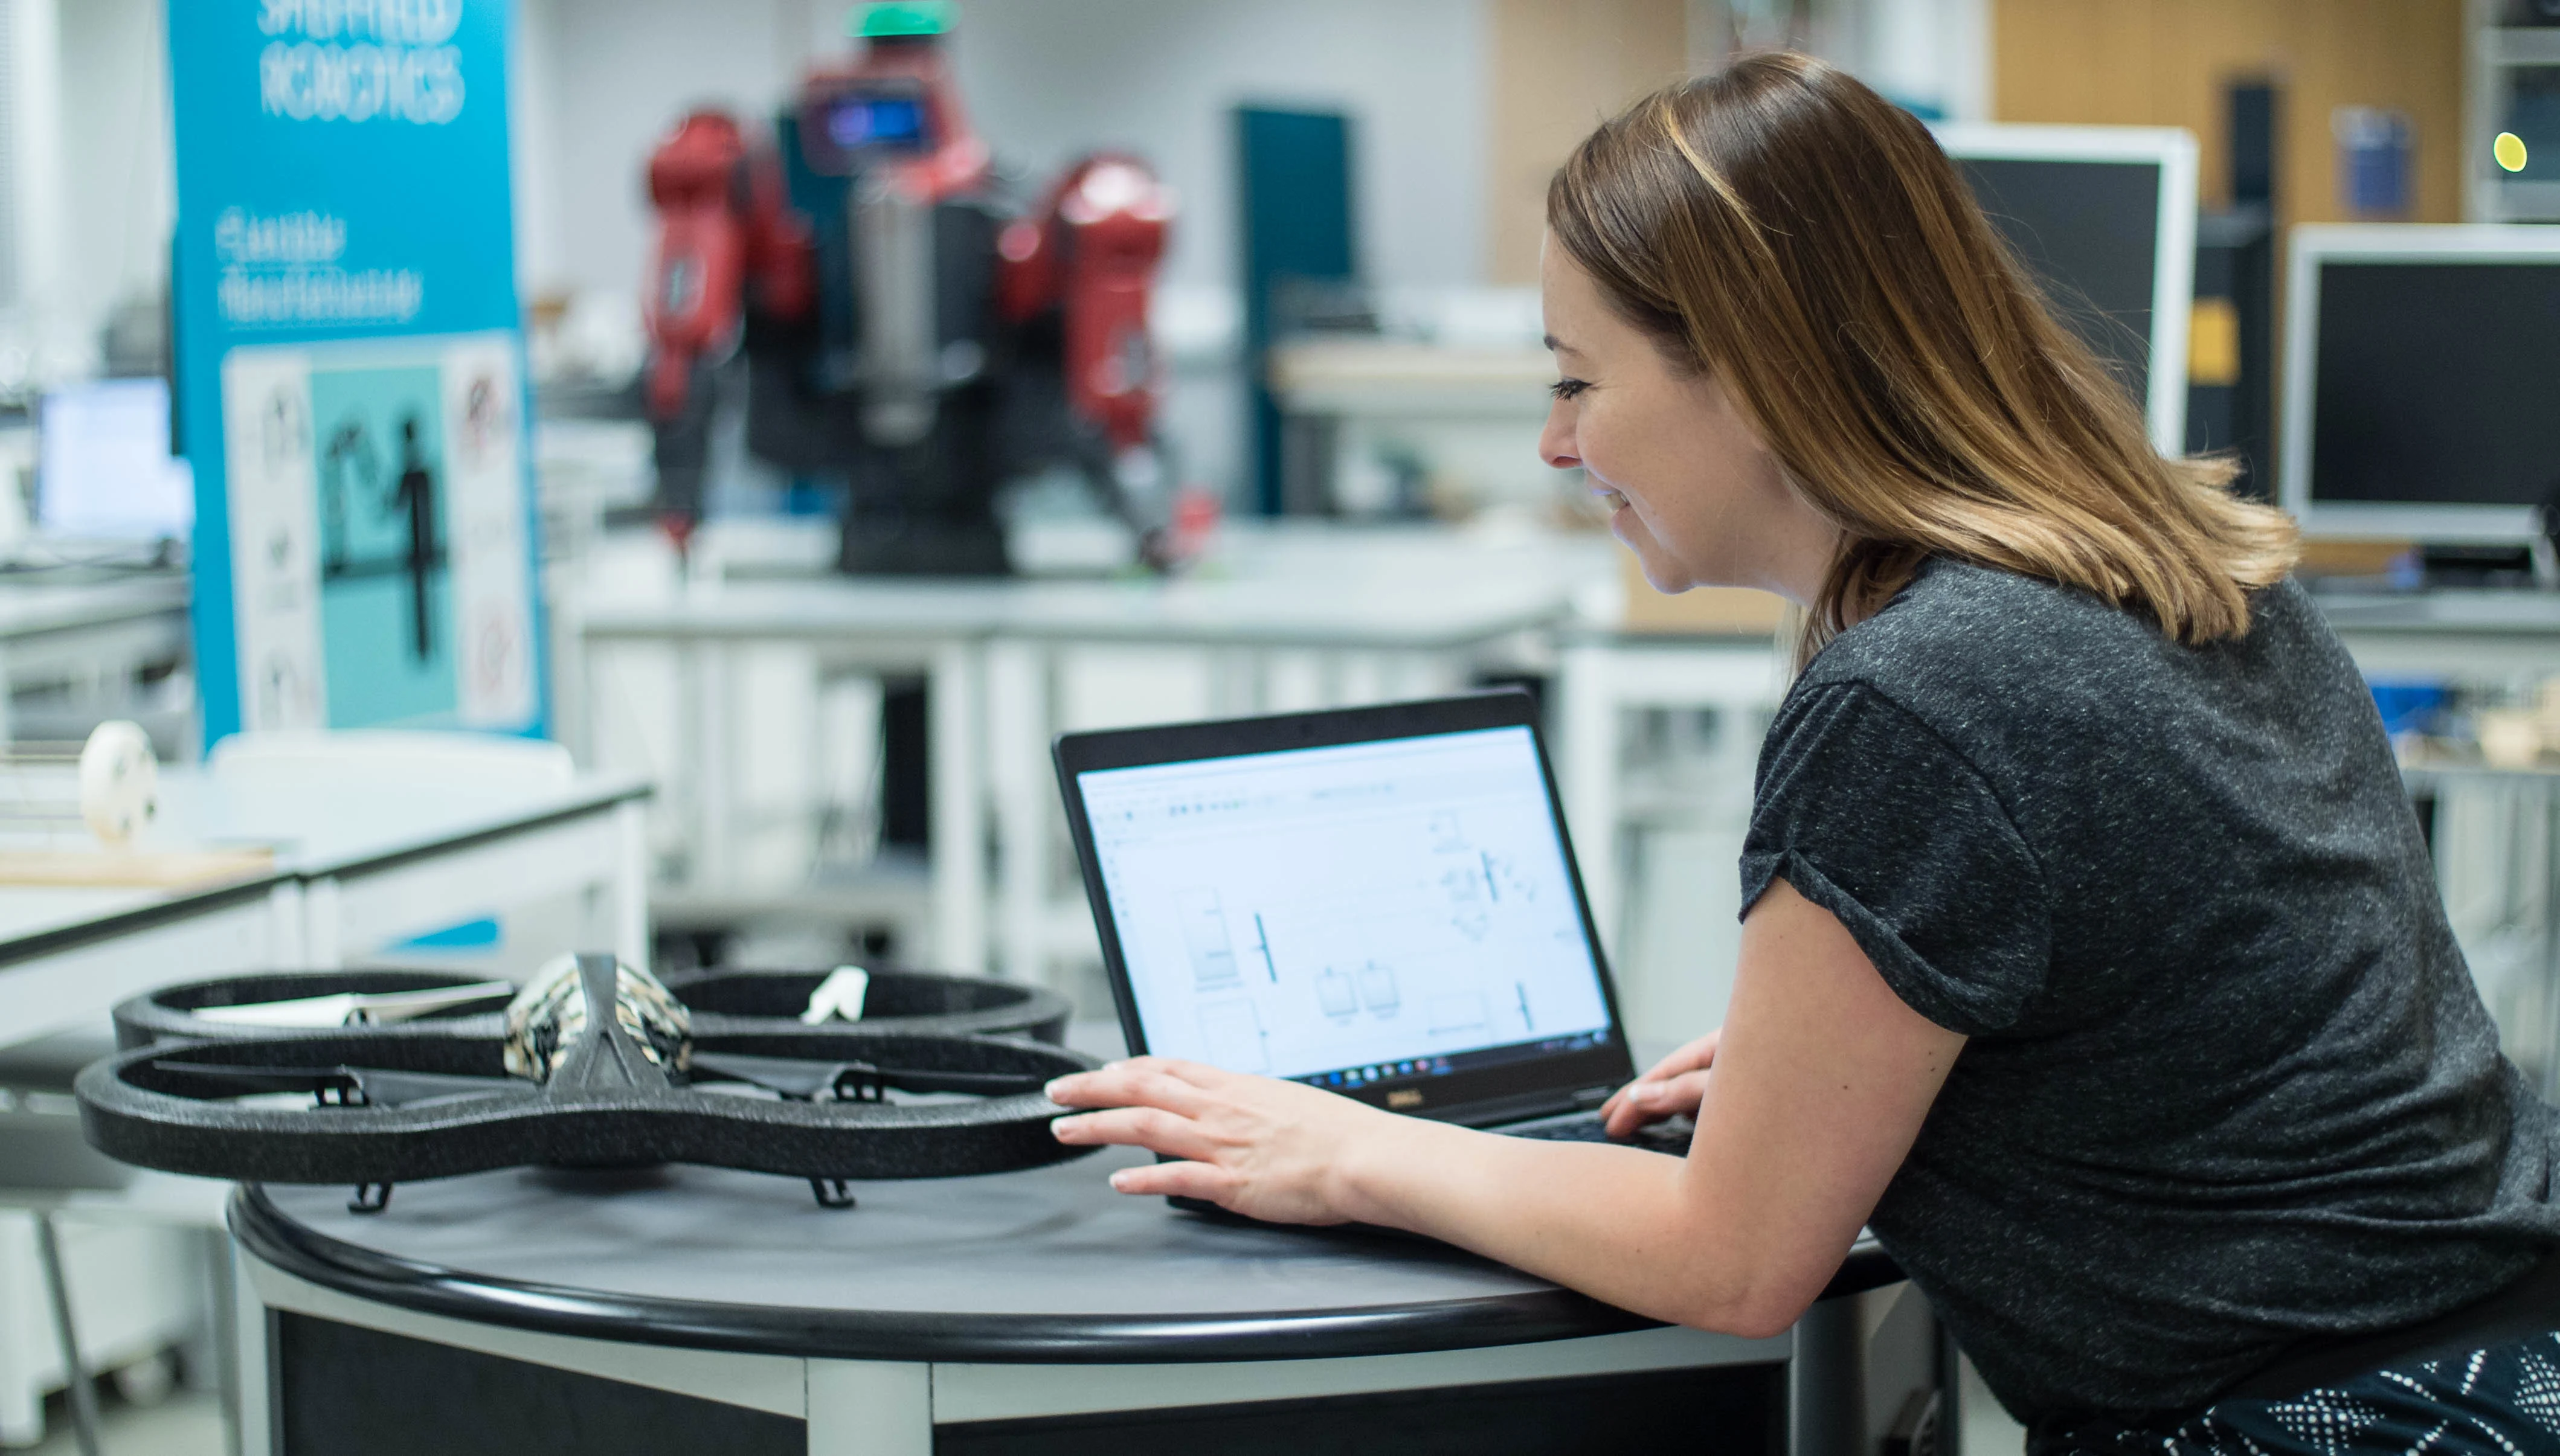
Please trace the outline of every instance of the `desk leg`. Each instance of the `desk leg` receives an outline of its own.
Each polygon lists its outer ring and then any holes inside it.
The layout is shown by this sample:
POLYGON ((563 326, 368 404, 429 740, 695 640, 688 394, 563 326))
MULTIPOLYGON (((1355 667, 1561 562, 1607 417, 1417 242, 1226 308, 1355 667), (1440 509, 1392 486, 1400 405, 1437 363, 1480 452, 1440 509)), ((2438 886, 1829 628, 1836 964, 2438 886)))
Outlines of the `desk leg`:
POLYGON ((614 807, 615 859, 611 889, 613 899, 612 941, 615 955, 626 964, 644 967, 650 965, 653 949, 647 899, 648 880, 647 823, 645 807, 640 801, 626 801, 614 807))
POLYGON ((808 1456, 929 1456, 933 1449, 930 1367, 919 1364, 813 1360, 806 1362, 806 1423, 808 1456))
POLYGON ((54 1219, 50 1212, 40 1208, 32 1213, 39 1265, 46 1287, 58 1344, 64 1365, 66 1386, 76 1440, 82 1456, 100 1456, 98 1417, 94 1388, 83 1367, 54 1219))
POLYGON ((274 1323, 248 1272, 246 1257, 234 1241, 229 1248, 222 1263, 223 1276, 231 1281, 234 1357, 234 1400, 238 1418, 238 1449, 246 1456, 275 1456, 278 1443, 275 1418, 276 1396, 271 1333, 274 1323))
POLYGON ((946 643, 934 655, 929 688, 930 845, 934 931, 933 962, 936 969, 966 975, 982 974, 986 967, 986 838, 982 778, 985 761, 979 735, 982 648, 974 641, 946 643))
MULTIPOLYGON (((2547 1100, 2560 1093, 2560 793, 2546 783, 2534 797, 2529 810, 2541 818, 2543 883, 2537 895, 2542 944, 2540 962, 2544 1016, 2542 1042, 2544 1060, 2542 1095, 2547 1100)), ((2528 812, 2520 801, 2517 812, 2528 812)))
POLYGON ((1615 956, 1621 942, 1618 847, 1617 709, 1613 653, 1605 646, 1576 644, 1563 652, 1557 689, 1561 702, 1554 718, 1561 740, 1561 792, 1576 851, 1576 859, 1591 912, 1605 951, 1615 956))
POLYGON ((1216 711, 1241 716, 1263 713, 1302 712, 1332 706, 1336 696, 1328 680, 1329 660, 1325 654, 1310 650, 1272 648, 1242 650, 1232 655, 1237 666, 1228 673, 1235 686, 1232 699, 1216 705, 1216 711))
POLYGON ((227 1227, 215 1226, 198 1229, 200 1245, 205 1251, 208 1301, 206 1319, 224 1430, 224 1456, 243 1456, 242 1409, 240 1384, 241 1364, 239 1342, 239 1286, 232 1260, 231 1237, 227 1227))
POLYGON ((346 963, 339 886, 335 879, 316 879, 306 883, 302 890, 302 961, 308 968, 322 970, 342 968, 346 963))
POLYGON ((312 967, 307 942, 307 910, 303 886, 298 880, 279 883, 270 892, 268 898, 269 938, 267 962, 278 969, 300 969, 312 967))
POLYGON ((698 639, 681 648, 680 690, 689 699, 692 724, 690 753, 680 754, 677 762, 692 774, 693 831, 687 857, 686 883, 697 891, 717 891, 727 888, 731 865, 729 848, 732 814, 729 767, 733 754, 733 696, 728 654, 721 643, 698 639))
POLYGON ((1854 1296, 1816 1301, 1799 1320, 1794 1329, 1795 1350, 1788 1367, 1789 1456, 1856 1456, 1863 1448, 1862 1351, 1858 1301, 1854 1296))
POLYGON ((1043 653, 1036 642, 1002 640, 990 643, 987 650, 987 767, 998 833, 1001 974, 1011 979, 1046 984, 1044 926, 1049 871, 1051 793, 1044 746, 1048 710, 1043 653))

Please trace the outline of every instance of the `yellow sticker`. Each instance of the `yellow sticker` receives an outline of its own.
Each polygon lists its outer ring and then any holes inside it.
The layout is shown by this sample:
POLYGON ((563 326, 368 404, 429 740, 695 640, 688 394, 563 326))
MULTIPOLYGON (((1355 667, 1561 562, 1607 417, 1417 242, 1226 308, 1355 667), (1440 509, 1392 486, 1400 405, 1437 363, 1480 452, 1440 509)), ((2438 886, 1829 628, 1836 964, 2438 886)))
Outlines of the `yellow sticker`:
POLYGON ((2188 384, 2209 387, 2229 387, 2238 384, 2240 369, 2239 317, 2232 299, 2210 295, 2194 298, 2191 309, 2188 346, 2188 384))
POLYGON ((2524 169, 2527 159, 2527 151, 2524 141, 2513 132, 2501 132, 2494 138, 2492 150, 2495 161, 2505 172, 2518 173, 2524 169))

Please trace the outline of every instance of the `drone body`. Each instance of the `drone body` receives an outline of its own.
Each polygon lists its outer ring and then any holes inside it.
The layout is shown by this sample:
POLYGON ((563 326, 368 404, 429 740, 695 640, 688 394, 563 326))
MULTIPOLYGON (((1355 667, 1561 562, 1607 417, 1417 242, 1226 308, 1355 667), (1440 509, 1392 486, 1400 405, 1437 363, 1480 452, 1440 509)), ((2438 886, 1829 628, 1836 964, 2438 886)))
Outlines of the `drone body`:
POLYGON ((381 1208, 393 1183, 514 1166, 611 1168, 694 1162, 805 1178, 827 1205, 848 1206, 848 1180, 961 1176, 1037 1166, 1074 1156, 1046 1131, 1059 1109, 1039 1090, 1051 1077, 1094 1064, 1082 1055, 1032 1041, 914 1033, 876 1024, 699 1020, 654 977, 591 954, 542 976, 509 1004, 502 1029, 487 1015, 388 1027, 152 1043, 91 1065, 77 1080, 86 1138, 109 1157, 167 1171, 240 1180, 355 1185, 358 1208, 381 1208))

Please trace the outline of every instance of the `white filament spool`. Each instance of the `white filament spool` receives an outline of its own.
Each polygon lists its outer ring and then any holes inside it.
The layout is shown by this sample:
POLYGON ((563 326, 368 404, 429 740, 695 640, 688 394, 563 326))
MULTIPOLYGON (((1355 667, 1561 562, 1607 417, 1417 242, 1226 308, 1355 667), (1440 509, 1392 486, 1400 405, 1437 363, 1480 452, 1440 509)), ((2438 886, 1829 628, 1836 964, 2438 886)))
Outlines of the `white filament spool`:
POLYGON ((78 755, 79 815, 99 842, 111 846, 128 845, 156 810, 156 762, 148 735, 136 723, 112 720, 96 727, 78 755))

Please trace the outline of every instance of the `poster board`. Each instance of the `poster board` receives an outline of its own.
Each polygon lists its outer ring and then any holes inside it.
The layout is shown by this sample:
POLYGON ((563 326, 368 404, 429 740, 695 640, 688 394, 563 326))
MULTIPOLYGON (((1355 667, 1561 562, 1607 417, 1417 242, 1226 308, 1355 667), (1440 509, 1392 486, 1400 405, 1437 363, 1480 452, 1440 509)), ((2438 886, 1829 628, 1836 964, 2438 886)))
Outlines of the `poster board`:
POLYGON ((196 479, 195 625, 206 743, 242 729, 375 727, 463 728, 539 735, 546 729, 529 402, 515 289, 505 85, 510 0, 170 0, 168 15, 179 203, 174 255, 178 436, 196 479))

